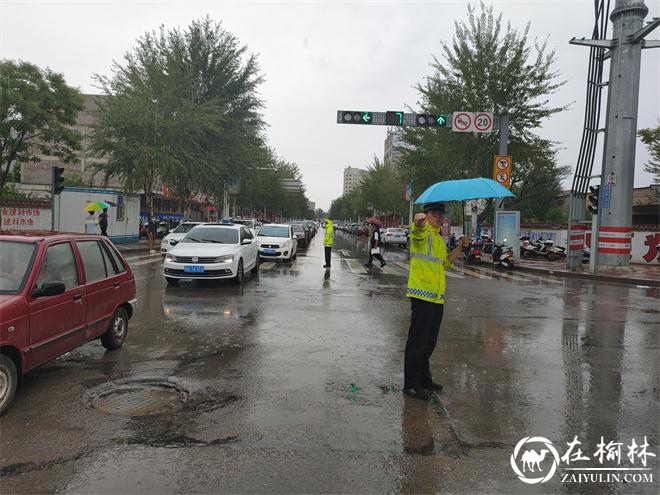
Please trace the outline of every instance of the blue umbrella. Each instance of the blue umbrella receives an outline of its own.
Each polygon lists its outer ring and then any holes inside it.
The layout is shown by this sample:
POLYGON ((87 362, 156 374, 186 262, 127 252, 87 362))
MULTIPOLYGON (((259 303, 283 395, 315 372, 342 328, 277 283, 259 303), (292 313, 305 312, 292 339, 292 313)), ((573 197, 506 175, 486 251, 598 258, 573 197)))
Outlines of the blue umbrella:
POLYGON ((506 197, 516 197, 509 190, 494 180, 485 178, 452 180, 435 183, 425 190, 416 200, 414 204, 422 204, 435 202, 456 201, 461 201, 473 199, 501 198, 506 197))

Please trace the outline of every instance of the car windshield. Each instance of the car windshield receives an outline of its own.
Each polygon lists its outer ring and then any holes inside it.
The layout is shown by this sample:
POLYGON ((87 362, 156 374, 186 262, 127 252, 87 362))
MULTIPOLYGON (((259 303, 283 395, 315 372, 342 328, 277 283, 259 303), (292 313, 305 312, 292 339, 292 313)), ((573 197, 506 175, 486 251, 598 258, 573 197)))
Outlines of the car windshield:
POLYGON ((191 230, 181 242, 184 243, 207 243, 230 244, 238 244, 238 231, 233 228, 211 227, 198 227, 191 230))
POLYGON ((288 227, 284 226, 272 226, 266 225, 261 228, 258 235, 260 237, 280 237, 285 238, 289 237, 288 227))
POLYGON ((403 232, 402 229, 398 228, 391 228, 387 230, 389 231, 387 232, 392 233, 401 233, 403 232))
POLYGON ((302 226, 298 224, 295 224, 291 227, 293 227, 294 232, 304 232, 304 230, 302 226))
POLYGON ((29 267, 35 251, 35 244, 26 242, 4 241, 0 241, 0 252, 3 254, 0 257, 0 294, 15 294, 22 290, 29 272, 29 267))
POLYGON ((173 233, 181 234, 189 232, 193 228, 199 224, 187 223, 185 223, 180 225, 174 229, 173 233))
POLYGON ((241 224, 246 226, 251 229, 255 228, 254 227, 254 221, 252 220, 234 220, 234 223, 237 224, 241 224))

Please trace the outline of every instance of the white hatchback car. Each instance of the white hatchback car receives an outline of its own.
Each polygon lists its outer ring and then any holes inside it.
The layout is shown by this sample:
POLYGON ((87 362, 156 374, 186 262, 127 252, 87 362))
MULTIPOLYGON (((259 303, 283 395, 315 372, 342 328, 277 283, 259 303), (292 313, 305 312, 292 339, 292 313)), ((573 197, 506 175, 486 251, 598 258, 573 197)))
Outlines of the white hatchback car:
POLYGON ((196 226, 202 224, 202 222, 184 222, 179 225, 162 239, 161 246, 161 252, 163 256, 167 254, 171 248, 180 242, 191 229, 196 226))
POLYGON ((292 226, 287 224, 265 224, 260 228, 257 236, 259 247, 259 255, 261 259, 280 260, 290 261, 296 257, 297 253, 297 239, 292 226))
POLYGON ((168 284, 176 284, 181 279, 219 279, 232 278, 235 283, 239 284, 243 282, 245 270, 250 270, 254 273, 258 272, 259 267, 258 246, 255 238, 248 228, 242 225, 228 224, 202 224, 192 228, 178 244, 170 249, 164 260, 163 269, 163 274, 168 284))
POLYGON ((399 228, 388 228, 381 232, 383 244, 398 244, 404 246, 407 244, 407 236, 403 229, 399 228))

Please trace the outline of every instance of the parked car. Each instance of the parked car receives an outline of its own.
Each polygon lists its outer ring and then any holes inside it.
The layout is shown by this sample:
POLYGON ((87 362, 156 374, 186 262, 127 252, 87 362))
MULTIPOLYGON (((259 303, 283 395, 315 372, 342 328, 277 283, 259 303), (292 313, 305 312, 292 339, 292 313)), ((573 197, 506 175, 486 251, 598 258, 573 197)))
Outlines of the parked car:
POLYGON ((134 313, 137 303, 134 277, 127 263, 111 242, 103 236, 79 234, 62 234, 50 232, 0 232, 0 342, 0 415, 6 410, 14 397, 19 377, 40 365, 99 337, 105 349, 112 350, 120 348, 126 340, 129 320, 134 313))
POLYGON ((382 233, 382 240, 383 244, 393 244, 397 245, 406 246, 408 240, 406 235, 403 229, 399 228, 386 228, 382 233))
POLYGON ((163 274, 168 285, 176 285, 180 279, 232 279, 237 285, 243 283, 245 270, 251 270, 253 274, 259 271, 258 247, 255 237, 248 228, 243 225, 229 223, 225 224, 204 224, 193 227, 177 245, 171 248, 164 261, 163 268, 163 274))
POLYGON ((165 221, 160 221, 157 226, 156 230, 156 234, 157 238, 161 238, 165 237, 168 233, 170 228, 170 226, 169 222, 165 221))
POLYGON ((307 247, 309 243, 309 238, 307 233, 304 228, 301 224, 291 224, 292 229, 295 236, 297 240, 297 245, 300 247, 307 247))
POLYGON ((161 252, 163 256, 167 254, 171 248, 180 242, 191 229, 197 225, 203 224, 201 222, 184 222, 179 225, 162 239, 161 246, 161 252))
POLYGON ((252 234, 256 236, 260 223, 255 219, 234 219, 232 223, 237 224, 245 225, 252 233, 252 234))
POLYGON ((259 247, 259 255, 261 259, 278 260, 290 261, 296 258, 297 252, 297 238, 291 225, 283 224, 266 224, 261 227, 257 236, 259 247))

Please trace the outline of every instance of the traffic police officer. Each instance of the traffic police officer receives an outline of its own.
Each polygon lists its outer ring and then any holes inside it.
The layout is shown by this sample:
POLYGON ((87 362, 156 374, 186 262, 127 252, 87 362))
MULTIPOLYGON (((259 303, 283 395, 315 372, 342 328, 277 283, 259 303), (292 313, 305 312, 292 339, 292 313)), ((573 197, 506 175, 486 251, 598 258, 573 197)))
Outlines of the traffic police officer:
POLYGON ((424 204, 424 213, 416 214, 410 233, 410 269, 406 295, 411 299, 412 314, 410 328, 405 350, 404 367, 404 393, 412 397, 424 400, 429 399, 429 391, 442 391, 442 386, 432 381, 429 364, 429 360, 434 350, 443 315, 445 292, 445 269, 453 267, 452 262, 460 256, 464 245, 470 244, 465 236, 460 239, 456 248, 448 254, 440 230, 445 209, 441 202, 424 204))
POLYGON ((324 268, 329 269, 331 266, 331 252, 333 244, 334 236, 334 229, 333 222, 329 218, 325 218, 324 221, 325 232, 324 239, 325 263, 324 268))

